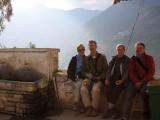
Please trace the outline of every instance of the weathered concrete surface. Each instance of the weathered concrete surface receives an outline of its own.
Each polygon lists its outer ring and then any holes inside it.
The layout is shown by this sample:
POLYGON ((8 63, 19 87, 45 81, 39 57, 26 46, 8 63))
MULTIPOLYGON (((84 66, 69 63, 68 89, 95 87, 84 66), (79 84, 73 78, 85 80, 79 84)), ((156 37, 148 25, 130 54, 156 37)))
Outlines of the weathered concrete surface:
POLYGON ((71 80, 67 78, 67 74, 66 71, 60 71, 56 73, 56 78, 53 79, 56 79, 57 86, 58 90, 58 92, 60 103, 63 108, 70 109, 72 108, 73 100, 73 95, 72 91, 73 93, 72 86, 72 82, 71 80))
POLYGON ((11 49, 0 49, 0 72, 1 76, 0 77, 1 79, 12 80, 17 81, 15 80, 26 81, 35 81, 45 76, 49 78, 47 79, 51 79, 53 78, 52 76, 58 69, 58 52, 61 50, 57 49, 41 48, 36 48, 32 49, 28 48, 13 48, 11 49))

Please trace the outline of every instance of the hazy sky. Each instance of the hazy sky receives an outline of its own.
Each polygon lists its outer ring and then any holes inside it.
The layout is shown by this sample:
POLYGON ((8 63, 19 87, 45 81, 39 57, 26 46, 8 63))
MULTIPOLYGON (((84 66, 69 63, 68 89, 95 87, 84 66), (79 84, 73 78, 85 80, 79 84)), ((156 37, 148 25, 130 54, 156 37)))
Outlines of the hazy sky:
POLYGON ((76 8, 82 8, 94 10, 96 9, 103 10, 107 8, 112 5, 114 0, 12 0, 12 3, 14 11, 17 11, 28 10, 40 5, 45 6, 49 8, 53 8, 65 10, 68 10, 76 8))

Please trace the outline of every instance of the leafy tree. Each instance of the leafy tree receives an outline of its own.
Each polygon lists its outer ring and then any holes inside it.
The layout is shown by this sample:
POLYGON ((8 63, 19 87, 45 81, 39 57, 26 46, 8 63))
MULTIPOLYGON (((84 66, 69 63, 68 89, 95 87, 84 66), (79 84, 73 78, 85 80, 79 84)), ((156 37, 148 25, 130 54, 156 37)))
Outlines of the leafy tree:
POLYGON ((31 48, 36 48, 36 45, 31 42, 30 42, 27 47, 28 49, 28 47, 31 48))
POLYGON ((11 0, 0 0, 0 35, 2 33, 5 27, 4 22, 7 21, 9 22, 12 15, 13 15, 12 11, 12 7, 11 0))
POLYGON ((3 46, 0 42, 0 48, 7 48, 4 44, 3 46))

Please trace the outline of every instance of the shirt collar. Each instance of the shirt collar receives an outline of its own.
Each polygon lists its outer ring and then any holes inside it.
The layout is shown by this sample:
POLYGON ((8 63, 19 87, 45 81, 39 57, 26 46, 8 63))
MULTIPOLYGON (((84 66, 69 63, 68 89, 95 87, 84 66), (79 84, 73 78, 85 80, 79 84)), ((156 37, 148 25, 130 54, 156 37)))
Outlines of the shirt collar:
POLYGON ((145 51, 141 57, 140 57, 137 55, 135 56, 141 59, 142 60, 145 55, 145 51))

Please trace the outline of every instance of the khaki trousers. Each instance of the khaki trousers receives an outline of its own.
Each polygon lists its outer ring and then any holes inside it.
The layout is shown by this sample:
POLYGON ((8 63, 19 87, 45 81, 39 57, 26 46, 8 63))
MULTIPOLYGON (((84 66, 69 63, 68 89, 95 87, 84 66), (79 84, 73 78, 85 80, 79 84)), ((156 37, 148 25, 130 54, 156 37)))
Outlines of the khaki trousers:
POLYGON ((72 82, 73 94, 74 102, 80 103, 80 91, 82 83, 82 80, 81 80, 77 82, 72 81, 74 82, 72 82))
POLYGON ((82 83, 81 90, 81 94, 83 103, 85 107, 92 106, 93 108, 98 110, 99 108, 100 96, 101 88, 102 84, 101 81, 96 82, 98 83, 94 83, 91 93, 89 89, 88 90, 88 85, 82 83))

